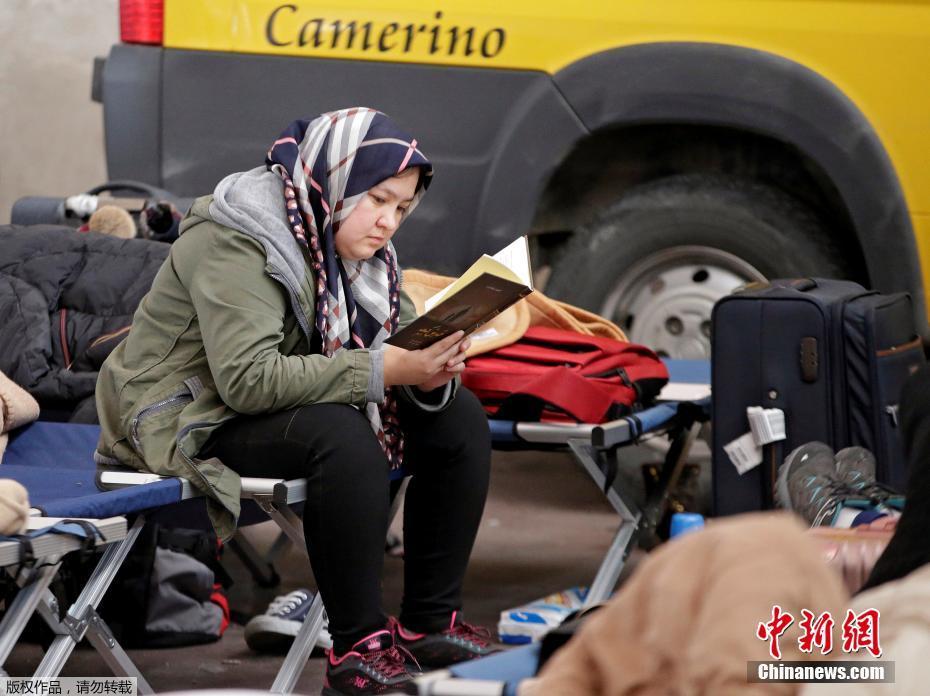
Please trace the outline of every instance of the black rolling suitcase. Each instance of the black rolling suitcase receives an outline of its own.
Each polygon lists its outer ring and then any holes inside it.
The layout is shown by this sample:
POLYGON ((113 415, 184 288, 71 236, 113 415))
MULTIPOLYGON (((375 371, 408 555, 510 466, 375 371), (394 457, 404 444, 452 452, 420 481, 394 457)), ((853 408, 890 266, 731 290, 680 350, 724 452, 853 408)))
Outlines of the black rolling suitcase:
POLYGON ((713 312, 712 366, 713 406, 713 479, 715 511, 719 516, 773 507, 773 486, 779 464, 795 446, 818 439, 838 450, 851 444, 866 447, 877 456, 877 479, 902 491, 907 472, 897 425, 897 405, 903 383, 924 361, 923 347, 915 329, 910 297, 905 293, 879 294, 847 280, 795 279, 754 285, 718 301, 713 312), (745 409, 751 406, 782 409, 785 416, 786 439, 763 446, 763 463, 740 475, 723 447, 750 430, 745 409))

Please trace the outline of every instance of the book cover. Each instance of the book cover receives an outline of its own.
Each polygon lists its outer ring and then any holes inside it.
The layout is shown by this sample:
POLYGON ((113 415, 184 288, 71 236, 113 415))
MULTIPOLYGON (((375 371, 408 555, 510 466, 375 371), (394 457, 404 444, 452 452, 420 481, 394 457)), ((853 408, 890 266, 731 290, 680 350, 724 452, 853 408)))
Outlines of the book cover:
POLYGON ((524 236, 493 256, 483 255, 455 282, 425 302, 426 311, 409 325, 388 339, 387 343, 409 350, 421 349, 459 330, 468 335, 519 300, 532 292, 527 242, 524 236))

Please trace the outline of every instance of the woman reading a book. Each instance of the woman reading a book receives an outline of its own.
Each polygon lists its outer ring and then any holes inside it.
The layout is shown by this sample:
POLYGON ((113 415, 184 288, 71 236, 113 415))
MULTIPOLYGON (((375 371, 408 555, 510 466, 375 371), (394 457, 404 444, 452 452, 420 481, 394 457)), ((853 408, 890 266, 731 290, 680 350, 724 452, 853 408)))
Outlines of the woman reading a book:
MULTIPOLYGON (((489 653, 488 631, 464 623, 460 618, 462 581, 485 502, 489 476, 490 440, 486 418, 476 398, 455 383, 469 344, 460 331, 421 350, 406 351, 383 342, 416 315, 403 289, 391 238, 428 189, 433 169, 414 141, 381 112, 355 107, 292 123, 273 144, 263 167, 225 177, 211 196, 198 199, 182 223, 180 237, 134 317, 132 330, 102 368, 96 395, 103 429, 97 459, 189 478, 209 499, 212 519, 222 537, 232 534, 239 501, 239 476, 307 478, 308 492, 303 525, 312 569, 327 611, 334 647, 329 657, 324 693, 377 693, 401 688, 413 673, 395 646, 403 646, 427 669, 489 653), (388 520, 390 472, 400 467, 413 474, 405 502, 405 592, 398 619, 387 619, 381 607, 381 577, 388 520)), ((292 607, 279 618, 304 618, 292 607)))

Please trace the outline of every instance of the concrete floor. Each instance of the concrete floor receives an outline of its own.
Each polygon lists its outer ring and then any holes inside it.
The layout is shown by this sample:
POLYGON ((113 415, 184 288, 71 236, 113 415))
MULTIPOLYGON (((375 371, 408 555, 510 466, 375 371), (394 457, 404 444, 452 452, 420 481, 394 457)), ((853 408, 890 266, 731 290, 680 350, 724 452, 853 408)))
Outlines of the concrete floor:
MULTIPOLYGON (((465 583, 465 610, 468 621, 495 628, 501 611, 561 589, 591 581, 617 527, 618 518, 594 484, 567 453, 518 452, 494 454, 490 495, 465 583)), ((191 648, 130 651, 131 657, 158 692, 210 688, 270 688, 281 658, 254 654, 245 645, 242 626, 233 624, 219 643, 191 648)), ((283 581, 277 590, 257 589, 233 555, 227 552, 227 565, 236 581, 229 594, 234 609, 249 614, 260 613, 274 595, 312 584, 305 554, 291 548, 277 564, 283 581)), ((74 652, 63 672, 63 676, 104 676, 110 673, 94 651, 85 647, 74 652)), ((384 593, 386 611, 396 613, 402 588, 402 560, 386 558, 384 593)), ((41 646, 33 644, 18 647, 5 665, 11 676, 28 676, 41 658, 41 646)), ((296 691, 307 694, 319 693, 324 663, 321 657, 312 657, 302 675, 296 691)), ((277 529, 263 524, 247 531, 258 546, 270 544, 277 529)), ((646 451, 637 456, 655 459, 655 452, 646 451)))

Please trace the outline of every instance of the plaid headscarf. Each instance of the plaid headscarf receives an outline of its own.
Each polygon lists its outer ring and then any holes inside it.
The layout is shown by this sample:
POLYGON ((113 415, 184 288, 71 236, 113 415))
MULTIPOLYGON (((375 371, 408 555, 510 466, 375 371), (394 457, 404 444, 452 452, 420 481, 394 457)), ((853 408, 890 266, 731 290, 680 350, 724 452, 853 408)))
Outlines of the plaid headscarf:
MULTIPOLYGON (((417 141, 399 129, 386 115, 371 109, 359 107, 326 113, 314 119, 294 121, 273 144, 266 157, 266 166, 282 178, 288 220, 297 242, 308 249, 316 279, 315 325, 322 338, 322 353, 328 357, 343 349, 378 348, 397 328, 399 316, 399 279, 395 251, 390 242, 370 259, 358 261, 340 259, 335 252, 334 238, 340 226, 371 187, 411 167, 420 167, 419 184, 406 214, 413 211, 431 180, 433 166, 417 148, 417 141)), ((402 465, 403 440, 397 416, 397 401, 392 389, 386 390, 383 404, 367 403, 366 414, 392 468, 402 465)))

